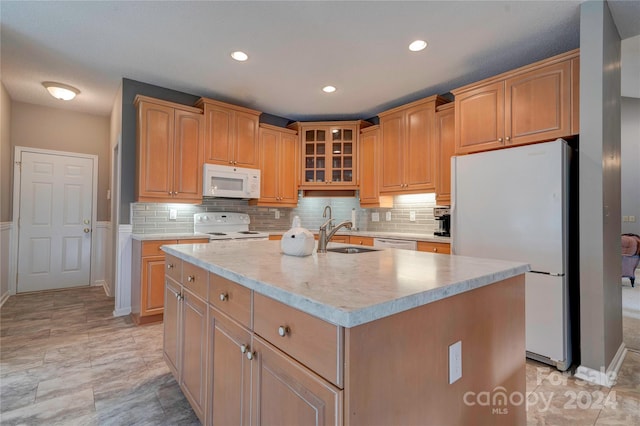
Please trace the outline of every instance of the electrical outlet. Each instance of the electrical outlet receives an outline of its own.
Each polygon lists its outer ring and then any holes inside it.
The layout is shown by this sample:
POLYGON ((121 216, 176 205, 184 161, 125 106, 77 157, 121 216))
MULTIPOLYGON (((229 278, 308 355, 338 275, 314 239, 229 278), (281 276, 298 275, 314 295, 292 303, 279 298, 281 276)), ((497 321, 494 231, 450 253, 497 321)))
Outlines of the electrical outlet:
POLYGON ((629 216, 623 216, 622 219, 623 222, 629 222, 630 218, 629 216))
POLYGON ((371 218, 372 222, 379 222, 380 218, 379 219, 379 214, 378 212, 374 212, 371 214, 371 218))
POLYGON ((387 221, 391 221, 391 212, 386 212, 385 216, 385 220, 387 221))
POLYGON ((416 220, 416 212, 414 211, 410 211, 409 214, 409 219, 411 222, 415 222, 416 220))
POLYGON ((169 212, 169 219, 172 220, 177 220, 177 209, 170 209, 169 212))
POLYGON ((279 210, 276 209, 274 212, 275 216, 275 219, 280 219, 280 214, 279 210))
POLYGON ((636 222, 636 216, 632 215, 633 216, 629 216, 629 222, 636 222))
POLYGON ((458 380, 462 377, 462 366, 461 345, 461 341, 459 341, 449 346, 449 384, 452 384, 458 380))

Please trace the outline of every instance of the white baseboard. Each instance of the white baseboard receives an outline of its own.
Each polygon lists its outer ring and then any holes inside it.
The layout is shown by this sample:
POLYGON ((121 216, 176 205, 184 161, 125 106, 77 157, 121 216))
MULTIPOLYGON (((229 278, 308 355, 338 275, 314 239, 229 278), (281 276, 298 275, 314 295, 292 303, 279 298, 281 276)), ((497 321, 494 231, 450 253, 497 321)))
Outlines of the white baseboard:
POLYGON ((616 384, 618 373, 626 355, 627 351, 624 341, 619 348, 606 371, 602 367, 599 371, 585 366, 579 366, 576 371, 575 377, 588 382, 598 385, 605 386, 610 388, 616 384))
POLYGON ((0 297, 0 309, 8 299, 11 293, 7 292, 0 297))

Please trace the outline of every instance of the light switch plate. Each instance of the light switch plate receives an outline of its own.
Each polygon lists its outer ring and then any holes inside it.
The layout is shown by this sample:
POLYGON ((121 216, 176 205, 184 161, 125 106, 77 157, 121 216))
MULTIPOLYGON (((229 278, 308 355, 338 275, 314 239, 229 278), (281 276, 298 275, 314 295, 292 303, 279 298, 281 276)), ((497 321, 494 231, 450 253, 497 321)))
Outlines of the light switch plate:
POLYGON ((169 219, 172 220, 177 220, 177 209, 170 209, 169 212, 169 219))
POLYGON ((275 217, 275 219, 279 219, 280 217, 280 211, 276 209, 274 213, 275 217))
POLYGON ((378 212, 374 212, 371 214, 371 218, 372 222, 379 222, 380 218, 379 219, 379 214, 378 212))
POLYGON ((410 211, 409 214, 409 220, 413 222, 416 221, 416 212, 414 211, 410 211))
POLYGON ((459 341, 449 346, 449 384, 452 384, 458 380, 462 377, 462 368, 461 345, 461 341, 459 341))

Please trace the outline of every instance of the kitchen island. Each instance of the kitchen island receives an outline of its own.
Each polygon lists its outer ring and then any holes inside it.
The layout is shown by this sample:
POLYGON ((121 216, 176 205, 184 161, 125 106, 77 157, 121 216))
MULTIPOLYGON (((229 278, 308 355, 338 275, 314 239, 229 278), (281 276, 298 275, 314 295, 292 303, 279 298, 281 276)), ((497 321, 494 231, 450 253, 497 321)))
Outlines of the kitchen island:
POLYGON ((389 249, 353 254, 331 252, 304 257, 282 256, 277 240, 164 246, 167 257, 167 276, 165 284, 165 358, 201 421, 208 424, 337 424, 357 425, 434 424, 521 424, 526 421, 525 396, 524 274, 529 266, 520 263, 389 249), (461 356, 453 357, 452 368, 461 363, 461 371, 449 371, 450 346, 461 341, 461 356))

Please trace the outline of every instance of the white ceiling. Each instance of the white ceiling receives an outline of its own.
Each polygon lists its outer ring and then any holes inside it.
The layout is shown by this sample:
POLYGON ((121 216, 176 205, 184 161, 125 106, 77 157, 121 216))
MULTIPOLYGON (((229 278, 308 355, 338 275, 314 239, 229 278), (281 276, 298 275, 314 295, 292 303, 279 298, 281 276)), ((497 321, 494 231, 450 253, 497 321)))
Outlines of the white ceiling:
MULTIPOLYGON (((133 1, 32 2, 0 1, 1 78, 12 100, 108 115, 123 77, 197 95, 215 98, 292 119, 368 118, 387 108, 428 95, 445 93, 459 86, 578 47, 580 1, 490 1, 272 2, 201 2, 133 1), (73 85, 82 91, 76 100, 62 104, 48 95, 41 81, 57 81, 73 85), (418 37, 430 42, 425 52, 409 53, 407 44, 418 37), (251 56, 246 63, 233 62, 228 53, 241 48, 251 56), (328 83, 339 89, 329 96, 319 90, 328 83)), ((640 34, 638 1, 615 1, 610 8, 622 35, 630 37, 640 34)), ((630 42, 632 52, 638 46, 630 42)))

